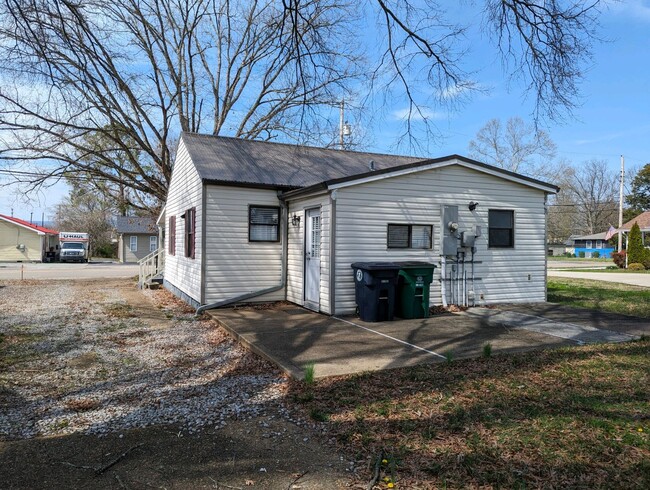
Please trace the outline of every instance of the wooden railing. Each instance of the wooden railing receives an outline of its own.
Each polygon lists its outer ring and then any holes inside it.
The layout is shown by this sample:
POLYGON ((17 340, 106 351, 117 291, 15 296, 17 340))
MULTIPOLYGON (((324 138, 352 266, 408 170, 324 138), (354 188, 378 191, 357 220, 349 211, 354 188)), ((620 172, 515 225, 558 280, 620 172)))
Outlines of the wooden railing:
POLYGON ((138 284, 140 288, 144 287, 151 283, 152 279, 158 276, 162 276, 164 270, 165 256, 165 252, 164 248, 159 248, 138 261, 139 267, 139 280, 138 284))

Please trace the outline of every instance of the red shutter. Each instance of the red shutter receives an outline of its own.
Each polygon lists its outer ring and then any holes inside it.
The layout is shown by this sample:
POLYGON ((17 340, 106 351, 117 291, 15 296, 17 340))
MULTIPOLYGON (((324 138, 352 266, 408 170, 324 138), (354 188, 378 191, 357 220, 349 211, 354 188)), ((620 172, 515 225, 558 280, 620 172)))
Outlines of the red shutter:
POLYGON ((168 246, 170 255, 175 255, 176 243, 176 216, 171 216, 169 219, 169 231, 168 246))

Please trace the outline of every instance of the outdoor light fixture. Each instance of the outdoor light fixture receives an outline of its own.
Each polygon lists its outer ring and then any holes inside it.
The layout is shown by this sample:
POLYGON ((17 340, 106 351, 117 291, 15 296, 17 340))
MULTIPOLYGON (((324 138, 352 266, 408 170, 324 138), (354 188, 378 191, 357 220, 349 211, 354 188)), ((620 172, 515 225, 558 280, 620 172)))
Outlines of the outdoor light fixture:
POLYGON ((478 206, 479 204, 478 202, 470 201, 468 207, 470 211, 474 211, 478 206))
POLYGON ((298 226, 300 225, 301 217, 294 213, 292 217, 291 222, 293 226, 298 226))

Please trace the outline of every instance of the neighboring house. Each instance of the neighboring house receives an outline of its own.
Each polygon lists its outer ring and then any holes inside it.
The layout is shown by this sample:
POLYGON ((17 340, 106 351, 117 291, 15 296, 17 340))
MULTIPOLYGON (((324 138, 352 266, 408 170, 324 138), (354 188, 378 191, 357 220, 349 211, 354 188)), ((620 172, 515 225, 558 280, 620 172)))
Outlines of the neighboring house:
POLYGON ((595 234, 580 236, 572 236, 573 246, 575 257, 581 257, 581 253, 584 253, 584 258, 592 258, 597 253, 600 258, 611 258, 611 254, 616 251, 615 247, 609 244, 605 237, 606 237, 607 232, 604 232, 595 234))
POLYGON ((358 261, 387 261, 410 260, 429 261, 437 265, 431 291, 431 304, 441 304, 444 296, 449 303, 462 296, 461 284, 466 286, 467 296, 482 304, 544 301, 546 296, 546 225, 545 204, 547 195, 559 191, 556 186, 455 155, 433 160, 298 146, 195 134, 181 133, 165 208, 157 222, 166 227, 164 286, 193 305, 220 306, 230 302, 286 300, 330 315, 355 313, 355 286, 351 264, 358 261), (475 254, 468 248, 457 254, 461 230, 470 239, 477 234, 475 254), (458 231, 453 233, 453 251, 449 248, 450 222, 458 223, 458 231), (441 282, 442 262, 446 268, 441 282))
POLYGON ((43 261, 45 257, 45 252, 51 248, 55 251, 58 247, 58 231, 39 226, 20 219, 4 215, 0 215, 0 261, 43 261))
POLYGON ((158 249, 158 227, 153 219, 145 217, 123 216, 117 216, 115 219, 115 230, 118 235, 118 256, 119 262, 128 263, 136 262, 158 249))
POLYGON ((624 234, 628 234, 634 224, 634 223, 638 223, 641 231, 643 244, 647 247, 650 247, 650 211, 645 211, 638 216, 627 222, 620 228, 624 234))
POLYGON ((550 243, 548 244, 547 245, 547 254, 550 256, 561 256, 567 252, 567 248, 565 244, 559 243, 550 243))

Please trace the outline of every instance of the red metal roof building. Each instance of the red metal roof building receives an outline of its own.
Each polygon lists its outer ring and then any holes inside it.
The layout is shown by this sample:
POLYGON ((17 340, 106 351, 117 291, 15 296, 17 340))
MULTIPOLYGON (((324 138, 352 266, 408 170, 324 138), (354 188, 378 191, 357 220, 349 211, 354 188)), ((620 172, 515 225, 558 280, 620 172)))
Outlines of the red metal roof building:
POLYGON ((46 252, 51 248, 55 249, 58 245, 58 236, 59 232, 51 229, 36 225, 21 219, 0 214, 0 261, 43 261, 46 256, 46 252))

